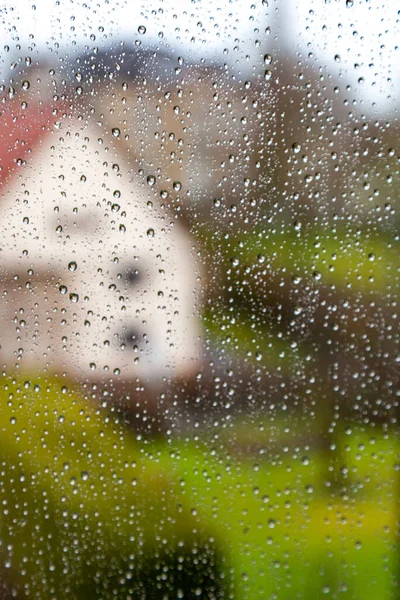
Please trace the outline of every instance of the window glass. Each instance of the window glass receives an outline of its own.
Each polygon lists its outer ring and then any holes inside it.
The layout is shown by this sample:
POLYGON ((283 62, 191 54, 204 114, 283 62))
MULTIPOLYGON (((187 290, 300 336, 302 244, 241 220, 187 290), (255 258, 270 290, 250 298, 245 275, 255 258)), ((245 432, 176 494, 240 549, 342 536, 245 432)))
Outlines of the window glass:
POLYGON ((0 8, 0 297, 1 431, 0 596, 6 598, 152 599, 201 598, 290 600, 297 598, 387 600, 399 597, 399 410, 398 397, 399 185, 399 12, 395 2, 362 0, 227 2, 80 2, 7 0, 0 8))

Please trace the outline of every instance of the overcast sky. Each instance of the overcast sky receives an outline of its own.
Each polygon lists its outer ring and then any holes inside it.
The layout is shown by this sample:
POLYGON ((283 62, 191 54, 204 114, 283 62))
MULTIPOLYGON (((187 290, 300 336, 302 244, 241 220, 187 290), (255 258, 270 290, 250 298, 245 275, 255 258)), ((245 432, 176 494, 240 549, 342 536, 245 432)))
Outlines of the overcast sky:
MULTIPOLYGON (((305 56, 312 51, 319 65, 327 65, 332 74, 352 84, 363 103, 364 110, 384 113, 397 107, 400 84, 400 51, 399 0, 267 0, 163 0, 156 1, 110 0, 17 0, 0 3, 0 33, 2 41, 14 51, 19 42, 24 53, 29 44, 37 44, 32 53, 46 49, 45 53, 71 49, 71 44, 96 46, 123 41, 133 43, 139 39, 145 44, 158 42, 165 48, 174 48, 185 56, 209 57, 217 55, 242 69, 251 68, 252 62, 245 60, 246 55, 254 57, 260 65, 258 39, 264 48, 269 42, 271 49, 278 44, 293 54, 300 51, 305 56), (265 31, 269 25, 271 32, 269 36, 265 31)), ((4 74, 9 66, 10 56, 2 52, 4 74)))
POLYGON ((393 111, 399 107, 400 77, 400 0, 301 0, 281 4, 290 5, 290 14, 289 21, 294 31, 293 36, 287 35, 285 39, 307 51, 312 51, 322 65, 329 65, 329 71, 334 76, 343 75, 343 81, 350 83, 357 92, 358 97, 363 100, 363 109, 375 113, 393 111))

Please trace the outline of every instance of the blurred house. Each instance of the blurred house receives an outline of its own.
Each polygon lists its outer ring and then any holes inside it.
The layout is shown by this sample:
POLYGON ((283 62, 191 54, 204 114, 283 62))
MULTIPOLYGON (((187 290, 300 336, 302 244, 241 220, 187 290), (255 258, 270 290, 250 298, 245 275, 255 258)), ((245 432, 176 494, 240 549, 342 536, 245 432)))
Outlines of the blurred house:
POLYGON ((130 163, 147 183, 156 190, 165 206, 173 209, 176 214, 208 221, 212 218, 216 202, 221 200, 225 208, 235 204, 238 210, 253 193, 260 166, 257 162, 257 152, 263 144, 262 119, 265 114, 259 98, 267 91, 252 81, 238 82, 224 66, 202 62, 195 63, 181 57, 137 49, 124 52, 89 54, 71 62, 69 70, 75 82, 75 90, 80 88, 88 112, 94 115, 109 129, 117 127, 120 131, 120 143, 129 158, 130 163))
POLYGON ((20 369, 27 372, 62 373, 81 381, 143 381, 156 388, 163 379, 189 379, 197 372, 201 358, 199 315, 200 302, 199 271, 195 258, 195 250, 189 234, 159 202, 151 185, 140 180, 126 153, 119 128, 102 122, 97 114, 92 115, 70 94, 66 83, 65 94, 57 94, 48 71, 31 76, 29 84, 23 84, 21 93, 3 105, 1 134, 0 269, 1 294, 0 315, 2 326, 0 357, 2 368, 10 372, 20 369))

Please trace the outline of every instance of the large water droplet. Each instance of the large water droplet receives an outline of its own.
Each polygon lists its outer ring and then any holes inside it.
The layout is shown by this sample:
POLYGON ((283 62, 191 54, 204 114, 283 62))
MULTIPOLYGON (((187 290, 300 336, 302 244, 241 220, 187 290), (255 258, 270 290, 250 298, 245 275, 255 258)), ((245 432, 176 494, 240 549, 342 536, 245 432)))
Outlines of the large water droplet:
POLYGON ((292 144, 292 149, 293 153, 297 154, 301 151, 302 147, 300 143, 295 142, 295 143, 292 144))

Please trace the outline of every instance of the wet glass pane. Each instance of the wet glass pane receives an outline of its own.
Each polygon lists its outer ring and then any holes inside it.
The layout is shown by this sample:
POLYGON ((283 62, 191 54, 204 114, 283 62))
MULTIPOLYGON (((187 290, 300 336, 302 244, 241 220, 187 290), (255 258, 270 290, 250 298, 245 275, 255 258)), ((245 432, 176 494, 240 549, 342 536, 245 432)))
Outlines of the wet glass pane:
POLYGON ((155 599, 198 598, 244 600, 342 599, 387 600, 400 597, 398 329, 399 253, 399 6, 390 1, 345 0, 234 2, 78 2, 17 0, 0 6, 0 373, 0 598, 155 599))

